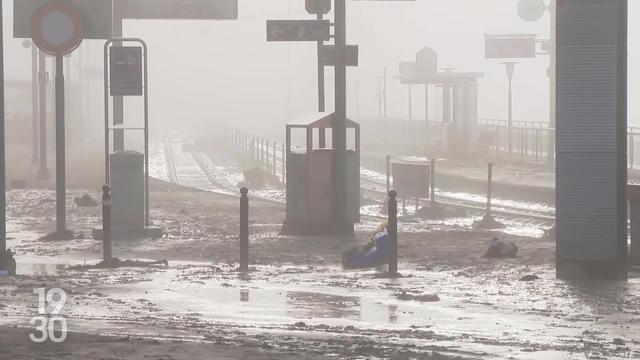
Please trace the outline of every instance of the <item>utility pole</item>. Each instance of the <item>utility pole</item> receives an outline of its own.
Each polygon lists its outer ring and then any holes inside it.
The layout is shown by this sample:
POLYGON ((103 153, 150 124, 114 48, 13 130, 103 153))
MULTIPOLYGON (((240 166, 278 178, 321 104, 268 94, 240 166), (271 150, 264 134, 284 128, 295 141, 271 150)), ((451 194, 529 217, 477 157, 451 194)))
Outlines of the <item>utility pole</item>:
MULTIPOLYGON (((325 77, 324 66, 321 60, 321 48, 325 42, 321 41, 317 41, 317 53, 318 87, 318 112, 325 112, 325 77)), ((325 128, 319 128, 319 148, 326 148, 326 135, 325 128)), ((319 13, 317 16, 317 20, 323 20, 323 14, 319 13)))
MULTIPOLYGON (((122 0, 117 0, 113 2, 112 30, 113 38, 123 38, 123 15, 122 0)), ((124 123, 124 105, 122 96, 113 96, 113 122, 114 126, 123 125, 124 123)), ((113 131, 113 152, 124 150, 124 130, 119 129, 113 131)), ((114 47, 122 46, 122 42, 117 41, 113 43, 114 47)))
POLYGON ((513 102, 512 85, 512 81, 516 64, 519 64, 516 62, 507 62, 503 63, 506 67, 507 74, 508 80, 508 155, 511 159, 513 148, 512 138, 513 132, 513 102))
POLYGON ((333 173, 333 220, 334 231, 341 233, 347 232, 352 233, 353 229, 347 218, 347 199, 346 152, 346 72, 346 0, 335 0, 334 13, 336 58, 335 75, 335 116, 333 120, 333 144, 334 150, 333 173))
MULTIPOLYGON (((39 149, 40 153, 39 160, 39 168, 37 178, 44 181, 49 179, 49 173, 47 167, 47 96, 46 98, 47 88, 46 57, 44 52, 38 49, 38 77, 39 97, 38 95, 39 103, 39 130, 40 140, 39 149)), ((35 44, 32 46, 36 47, 35 44)))
POLYGON ((56 231, 57 235, 63 238, 67 238, 71 234, 66 228, 66 180, 65 127, 65 88, 64 65, 64 55, 56 55, 55 60, 56 65, 55 94, 56 114, 55 118, 56 122, 56 231))
POLYGON ((383 115, 384 119, 387 119, 388 115, 387 110, 387 69, 385 65, 383 73, 383 88, 382 92, 383 100, 383 115))
POLYGON ((554 167, 555 159, 555 139, 556 117, 556 16, 557 18, 556 8, 557 0, 550 0, 549 6, 550 18, 550 41, 549 48, 550 64, 548 73, 550 84, 550 111, 549 128, 555 130, 549 130, 548 136, 547 163, 549 167, 554 167))
POLYGON ((4 82, 4 68, 3 17, 3 1, 0 0, 0 162, 1 160, 0 169, 0 255, 4 255, 6 251, 6 169, 5 138, 5 95, 4 91, 5 87, 4 82))
POLYGON ((25 39, 23 42, 23 47, 31 50, 31 60, 32 74, 31 78, 32 92, 31 96, 32 102, 32 165, 36 165, 38 162, 38 88, 37 67, 38 63, 37 54, 37 46, 30 40, 25 39))

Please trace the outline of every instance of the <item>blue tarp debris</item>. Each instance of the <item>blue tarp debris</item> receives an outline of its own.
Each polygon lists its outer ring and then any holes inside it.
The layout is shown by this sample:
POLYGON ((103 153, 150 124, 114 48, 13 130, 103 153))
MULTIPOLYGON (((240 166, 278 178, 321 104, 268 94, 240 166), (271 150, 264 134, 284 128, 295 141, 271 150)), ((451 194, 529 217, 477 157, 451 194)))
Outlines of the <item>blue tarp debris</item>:
POLYGON ((389 251, 389 242, 387 230, 387 223, 384 223, 376 230, 368 243, 364 245, 359 246, 348 251, 343 254, 343 267, 346 269, 359 269, 376 267, 384 264, 388 261, 389 251))

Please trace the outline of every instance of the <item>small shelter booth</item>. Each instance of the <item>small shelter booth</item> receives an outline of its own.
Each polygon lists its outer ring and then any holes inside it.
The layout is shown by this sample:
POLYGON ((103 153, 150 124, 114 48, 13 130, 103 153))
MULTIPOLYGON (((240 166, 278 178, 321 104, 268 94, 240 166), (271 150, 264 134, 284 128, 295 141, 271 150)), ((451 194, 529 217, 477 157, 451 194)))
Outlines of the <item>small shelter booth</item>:
POLYGON ((407 86, 421 85, 425 87, 425 114, 429 114, 429 87, 433 86, 442 89, 442 122, 434 122, 427 119, 426 127, 427 131, 427 148, 437 151, 445 151, 450 157, 465 158, 474 153, 472 145, 476 140, 477 136, 478 118, 477 110, 478 106, 478 79, 483 77, 483 73, 469 73, 455 72, 451 69, 447 69, 443 72, 438 71, 437 53, 428 47, 426 47, 417 52, 415 62, 400 62, 400 74, 394 77, 407 86))
MULTIPOLYGON (((286 217, 283 227, 283 233, 287 234, 308 235, 330 235, 336 232, 332 224, 334 213, 332 203, 334 197, 333 180, 333 164, 335 153, 331 139, 334 113, 317 113, 301 119, 298 123, 286 125, 286 217)), ((347 186, 346 195, 348 221, 352 224, 358 223, 360 219, 360 124, 347 119, 346 124, 347 132, 346 171, 347 186)))

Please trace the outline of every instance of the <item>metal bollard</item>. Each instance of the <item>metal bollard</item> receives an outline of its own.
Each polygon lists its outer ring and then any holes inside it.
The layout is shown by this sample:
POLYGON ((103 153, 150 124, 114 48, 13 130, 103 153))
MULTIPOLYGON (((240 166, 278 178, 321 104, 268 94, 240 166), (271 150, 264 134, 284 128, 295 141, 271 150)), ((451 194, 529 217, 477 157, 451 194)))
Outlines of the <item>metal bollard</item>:
POLYGON ((486 215, 487 216, 491 216, 491 210, 492 190, 492 173, 493 163, 489 163, 488 166, 488 172, 487 193, 486 215))
POLYGON ((239 191, 241 192, 240 205, 240 264, 239 271, 243 272, 247 272, 249 269, 248 262, 249 264, 249 223, 248 216, 249 218, 248 197, 248 189, 244 187, 239 191))
POLYGON ((103 193, 102 198, 103 227, 103 257, 104 262, 108 262, 112 260, 112 239, 111 216, 111 200, 110 189, 109 185, 104 185, 102 188, 103 193))
POLYGON ((391 190, 388 194, 389 194, 388 206, 388 220, 387 231, 389 239, 390 250, 388 264, 388 269, 389 275, 393 277, 397 276, 398 262, 398 250, 397 227, 397 202, 396 198, 397 194, 395 190, 391 190))

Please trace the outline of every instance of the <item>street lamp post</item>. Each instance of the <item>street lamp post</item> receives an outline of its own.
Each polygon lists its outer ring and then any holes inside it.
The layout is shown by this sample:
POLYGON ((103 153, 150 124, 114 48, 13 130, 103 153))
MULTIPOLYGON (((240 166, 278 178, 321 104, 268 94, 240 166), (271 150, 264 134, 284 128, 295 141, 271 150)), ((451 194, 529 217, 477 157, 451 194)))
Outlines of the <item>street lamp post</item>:
POLYGON ((515 66, 519 62, 507 62, 503 63, 506 67, 507 74, 508 80, 508 155, 511 159, 513 148, 512 140, 513 130, 513 103, 512 82, 515 66))
POLYGON ((5 139, 5 109, 4 105, 5 101, 4 84, 4 64, 3 23, 3 2, 0 0, 0 163, 1 161, 0 168, 0 255, 4 255, 6 251, 6 170, 5 139))
POLYGON ((346 72, 347 68, 346 63, 346 0, 335 0, 334 5, 335 39, 336 55, 335 78, 335 116, 333 120, 333 145, 334 149, 333 186, 334 190, 333 195, 333 223, 334 231, 338 233, 351 232, 348 228, 349 222, 347 214, 347 198, 346 155, 346 72))

